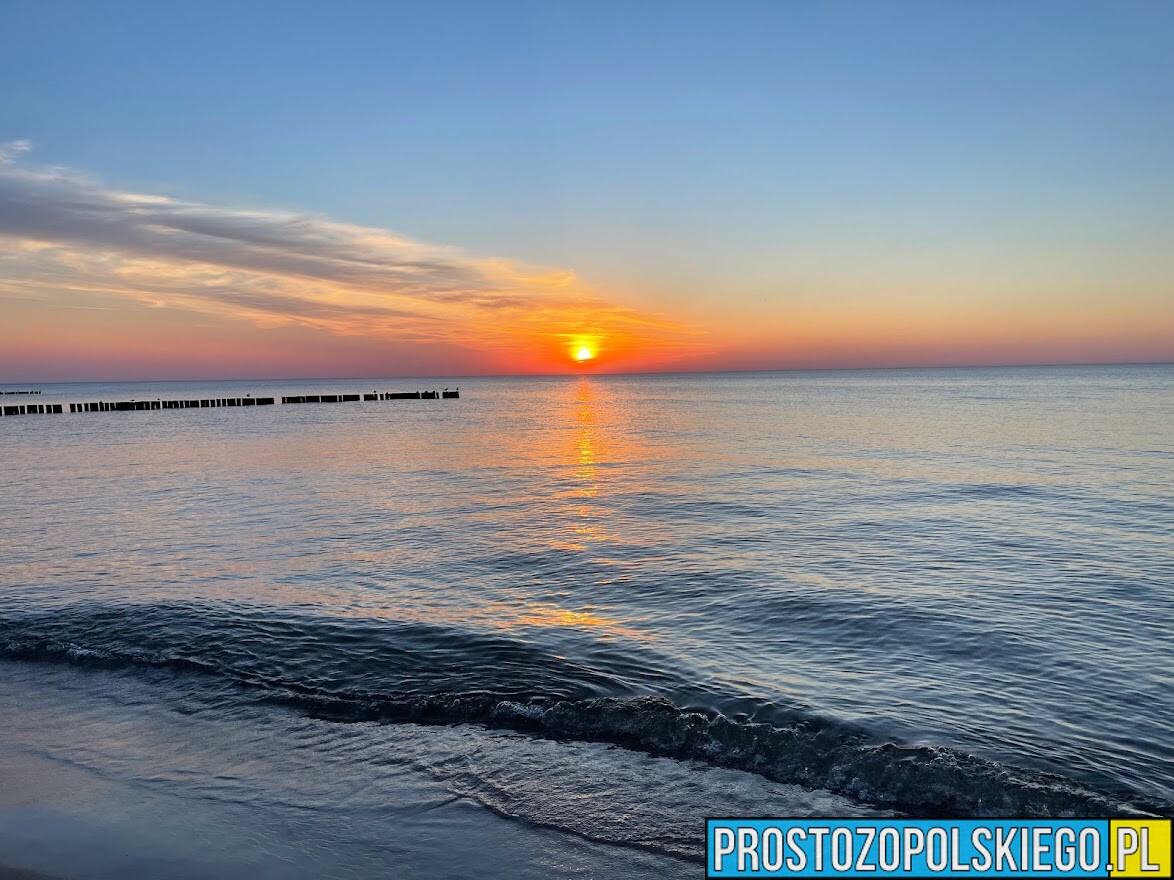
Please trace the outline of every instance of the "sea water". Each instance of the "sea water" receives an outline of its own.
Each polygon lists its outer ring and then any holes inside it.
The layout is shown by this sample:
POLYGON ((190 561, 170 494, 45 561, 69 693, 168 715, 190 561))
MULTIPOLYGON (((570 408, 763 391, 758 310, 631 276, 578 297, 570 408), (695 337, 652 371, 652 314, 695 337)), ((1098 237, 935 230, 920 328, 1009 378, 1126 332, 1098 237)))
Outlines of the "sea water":
POLYGON ((38 403, 404 391, 460 386, 460 398, 7 417, 0 419, 0 734, 22 790, 50 789, 64 773, 69 795, 4 805, 0 859, 94 877, 167 864, 172 876, 403 876, 468 871, 503 876, 696 873, 706 815, 1040 816, 1171 813, 1174 782, 1174 365, 640 376, 42 385, 38 403), (75 849, 46 846, 48 833, 75 840, 75 849), (122 853, 100 852, 118 834, 122 853))

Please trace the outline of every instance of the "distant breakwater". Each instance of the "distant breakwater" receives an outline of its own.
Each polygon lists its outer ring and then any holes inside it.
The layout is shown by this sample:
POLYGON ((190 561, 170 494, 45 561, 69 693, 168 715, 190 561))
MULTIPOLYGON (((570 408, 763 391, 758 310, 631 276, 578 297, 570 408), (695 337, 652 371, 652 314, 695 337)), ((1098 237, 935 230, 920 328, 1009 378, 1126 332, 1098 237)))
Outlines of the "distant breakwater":
MULTIPOLYGON (((248 397, 165 400, 98 401, 79 403, 20 404, 0 406, 0 416, 102 412, 120 412, 177 409, 262 406, 278 404, 276 397, 248 397)), ((340 394, 289 395, 280 397, 280 405, 315 403, 339 403, 365 401, 459 399, 459 389, 441 391, 433 390, 405 392, 375 392, 340 394)))

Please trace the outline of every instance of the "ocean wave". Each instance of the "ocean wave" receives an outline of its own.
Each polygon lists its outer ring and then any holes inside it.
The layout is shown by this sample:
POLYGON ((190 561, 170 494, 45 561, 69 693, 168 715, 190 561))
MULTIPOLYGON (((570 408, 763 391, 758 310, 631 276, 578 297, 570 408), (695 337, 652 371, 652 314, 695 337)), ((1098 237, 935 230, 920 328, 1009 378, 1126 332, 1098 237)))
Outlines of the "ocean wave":
POLYGON ((1171 805, 1132 796, 1099 791, 1062 776, 1013 767, 948 748, 870 742, 866 732, 812 716, 781 725, 726 717, 720 713, 685 709, 657 696, 612 696, 572 698, 527 689, 521 680, 518 688, 433 691, 426 688, 383 692, 306 680, 192 656, 180 651, 108 645, 100 646, 15 632, 0 626, 0 658, 108 668, 148 667, 201 676, 248 691, 258 700, 336 722, 409 723, 431 725, 477 724, 557 740, 607 743, 648 754, 755 773, 773 781, 834 793, 868 806, 894 810, 912 816, 980 817, 985 816, 1102 816, 1169 813, 1171 805))
POLYGON ((430 724, 476 723, 535 734, 548 738, 609 743, 650 754, 751 772, 775 781, 828 791, 871 806, 896 810, 913 816, 956 817, 1007 816, 1042 817, 1159 814, 1161 804, 1123 799, 1087 788, 1060 776, 1014 768, 946 748, 906 747, 891 743, 871 744, 858 735, 817 721, 803 721, 782 727, 682 709, 659 697, 599 698, 584 700, 518 699, 483 693, 333 697, 274 693, 271 699, 332 720, 430 724))

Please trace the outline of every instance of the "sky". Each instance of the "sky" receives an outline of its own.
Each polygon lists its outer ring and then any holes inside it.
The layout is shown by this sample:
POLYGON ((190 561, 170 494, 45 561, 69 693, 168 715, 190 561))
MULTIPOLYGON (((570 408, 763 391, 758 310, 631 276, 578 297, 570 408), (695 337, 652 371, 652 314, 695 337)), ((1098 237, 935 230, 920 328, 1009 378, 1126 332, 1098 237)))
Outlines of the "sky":
POLYGON ((579 2, 87 3, 0 1, 0 381, 382 376, 1174 361, 1174 6, 1164 0, 985 2, 579 2))

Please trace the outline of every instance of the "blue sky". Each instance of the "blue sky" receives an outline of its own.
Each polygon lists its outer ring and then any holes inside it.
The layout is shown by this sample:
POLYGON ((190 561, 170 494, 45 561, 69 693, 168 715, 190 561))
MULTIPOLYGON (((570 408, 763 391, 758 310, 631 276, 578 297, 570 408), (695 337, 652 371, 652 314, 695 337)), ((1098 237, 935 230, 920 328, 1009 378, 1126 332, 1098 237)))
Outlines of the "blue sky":
POLYGON ((875 288, 928 297, 948 279, 958 280, 961 297, 1018 297, 1033 284, 1052 309, 1066 287, 1077 300, 1126 294, 1151 304, 1174 275, 1166 247, 1174 227, 1174 6, 1164 2, 374 3, 6 3, 0 4, 0 141, 30 140, 37 163, 80 169, 115 187, 213 204, 305 211, 494 256, 568 269, 640 308, 671 309, 701 321, 719 305, 784 313, 788 303, 855 299, 875 288))

